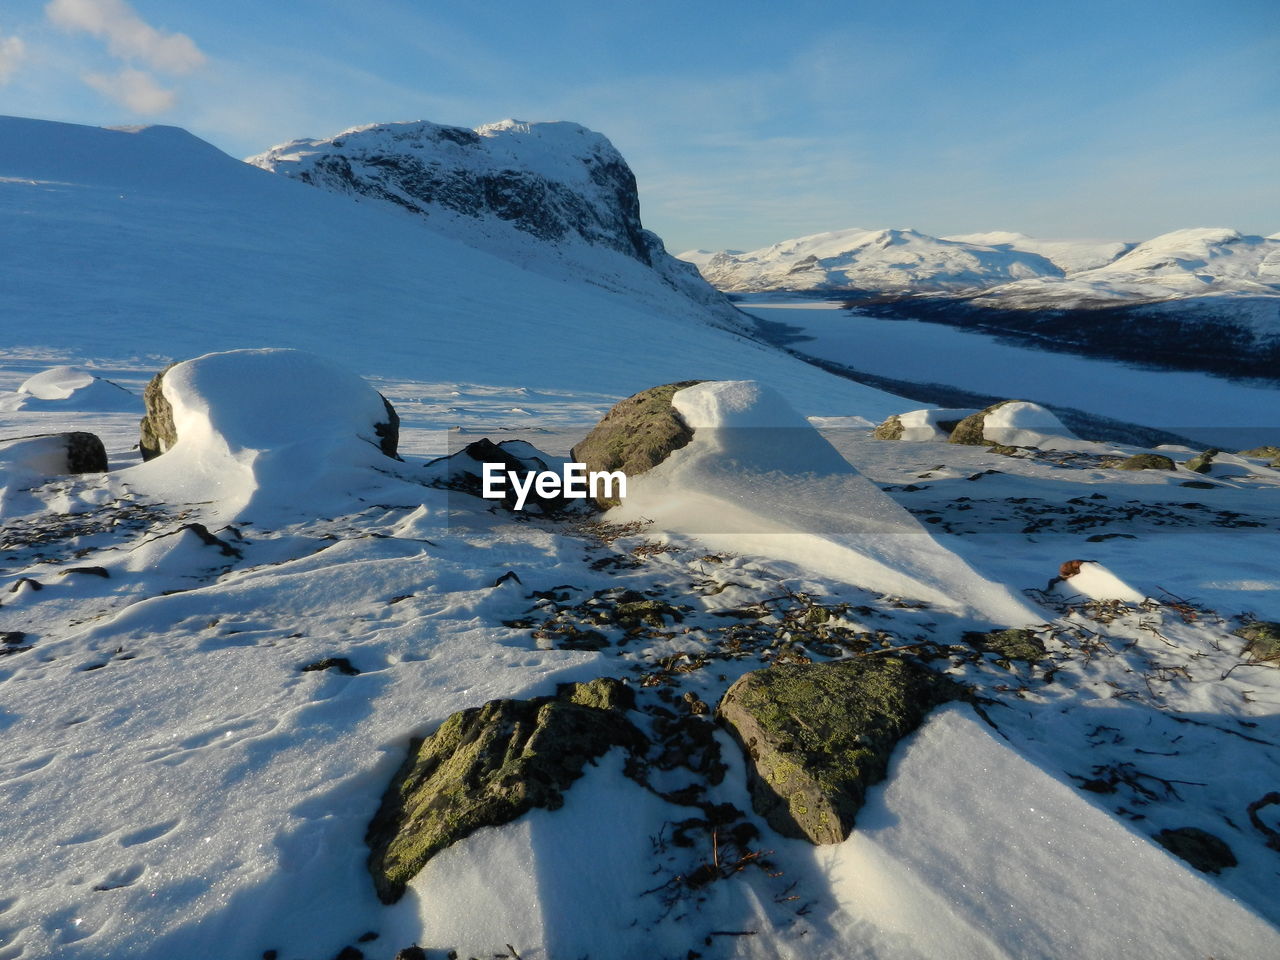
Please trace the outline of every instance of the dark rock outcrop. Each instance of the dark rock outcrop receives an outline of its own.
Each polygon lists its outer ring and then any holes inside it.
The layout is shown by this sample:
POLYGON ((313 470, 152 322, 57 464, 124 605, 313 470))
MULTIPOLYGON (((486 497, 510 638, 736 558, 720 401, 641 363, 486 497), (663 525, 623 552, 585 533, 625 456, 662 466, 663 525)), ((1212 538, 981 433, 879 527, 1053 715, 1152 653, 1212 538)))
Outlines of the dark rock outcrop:
POLYGON ((1153 836, 1155 840, 1171 853, 1182 859, 1201 872, 1219 874, 1222 870, 1236 866, 1238 861, 1230 847, 1217 836, 1195 827, 1183 827, 1163 830, 1153 836))
POLYGON ((102 473, 108 470, 107 454, 101 439, 92 433, 81 431, 71 431, 66 433, 43 434, 0 440, 0 452, 6 460, 21 460, 26 459, 47 464, 50 471, 56 474, 73 474, 102 473))
POLYGON ((868 788, 885 777, 891 753, 899 740, 917 728, 932 708, 958 695, 957 685, 908 660, 890 656, 868 656, 852 660, 806 665, 779 665, 745 674, 727 690, 716 713, 746 752, 753 807, 778 833, 818 844, 839 843, 849 835, 868 788))
MULTIPOLYGON (((586 464, 588 471, 622 471, 629 477, 644 473, 663 461, 675 450, 687 445, 693 439, 693 431, 682 419, 671 404, 671 399, 677 391, 704 381, 690 380, 654 387, 636 394, 617 403, 599 422, 587 437, 571 450, 572 460, 586 464)), ((602 508, 617 505, 619 500, 602 497, 598 501, 602 508)))
POLYGON ((622 681, 604 678, 585 683, 562 685, 555 696, 523 700, 497 700, 452 714, 430 737, 412 742, 408 756, 387 790, 365 836, 371 851, 368 864, 379 897, 387 904, 399 900, 407 884, 433 856, 482 827, 508 823, 535 807, 555 810, 563 804, 563 793, 580 777, 586 764, 616 746, 643 753, 648 742, 625 715, 634 705, 634 694, 622 681))
MULTIPOLYGON (((963 641, 985 652, 992 653, 1005 660, 1022 660, 1028 662, 1036 662, 1045 658, 1046 652, 1044 644, 1033 631, 1021 627, 987 632, 968 632, 963 635, 963 641)), ((1060 579, 1067 579, 1071 574, 1064 569, 1060 579)), ((1076 572, 1079 569, 1077 560, 1076 572)))
POLYGON ((1271 460, 1280 460, 1280 446, 1268 445, 1257 447, 1239 451, 1237 455, 1247 457, 1271 460))

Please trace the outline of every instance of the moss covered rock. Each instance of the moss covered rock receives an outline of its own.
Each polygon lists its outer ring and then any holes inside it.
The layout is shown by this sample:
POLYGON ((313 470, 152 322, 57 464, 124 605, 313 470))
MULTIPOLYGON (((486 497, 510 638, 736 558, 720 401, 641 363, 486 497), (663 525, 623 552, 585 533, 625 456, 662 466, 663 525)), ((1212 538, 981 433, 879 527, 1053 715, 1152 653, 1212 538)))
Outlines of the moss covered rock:
POLYGON ((985 632, 968 632, 963 635, 963 641, 985 652, 993 653, 1006 660, 1021 660, 1029 662, 1036 662, 1045 658, 1046 652, 1044 644, 1034 632, 1027 629, 1015 628, 985 632))
POLYGON ((1255 621, 1235 631, 1236 635, 1248 641, 1242 652, 1249 656, 1252 660, 1280 665, 1280 622, 1264 621, 1255 621))
POLYGON ((900 739, 916 729, 933 707, 958 695, 958 686, 912 662, 892 656, 877 656, 830 663, 775 666, 746 674, 727 690, 716 713, 745 750, 753 807, 778 833, 818 844, 839 843, 849 835, 868 788, 885 777, 890 754, 900 739))
MULTIPOLYGON (((677 391, 704 381, 690 380, 650 388, 617 403, 599 422, 587 437, 572 449, 571 459, 586 465, 588 471, 623 471, 628 477, 644 473, 663 461, 671 452, 688 444, 694 433, 672 406, 671 399, 677 391)), ((600 497, 597 502, 604 507, 615 506, 620 502, 615 498, 600 497)))
POLYGON ((162 387, 164 375, 176 364, 170 364, 151 378, 144 391, 145 412, 140 425, 140 440, 139 447, 143 461, 153 459, 170 449, 177 441, 176 429, 174 424, 171 405, 164 396, 162 387))
POLYGON ((1211 448, 1192 458, 1185 463, 1185 468, 1191 471, 1202 474, 1206 474, 1210 472, 1212 464, 1217 454, 1221 451, 1211 448))
POLYGON ((880 440, 900 440, 903 434, 904 428, 899 415, 891 415, 874 429, 873 434, 874 438, 880 440))
POLYGON ((992 442, 985 437, 985 422, 987 415, 1007 404, 1018 402, 1013 400, 1005 400, 996 403, 976 413, 964 418, 954 427, 949 437, 949 442, 958 444, 975 445, 987 445, 992 442))
POLYGON ((1194 826, 1162 830, 1153 838, 1171 853, 1187 862, 1194 868, 1203 872, 1218 874, 1224 869, 1236 866, 1238 861, 1230 847, 1216 836, 1194 826))
POLYGON ((563 791, 582 775, 584 765, 616 746, 643 752, 646 740, 624 714, 635 704, 631 690, 618 680, 603 678, 588 683, 562 685, 555 696, 523 700, 497 700, 452 714, 432 736, 412 742, 409 755, 388 788, 365 836, 371 850, 368 865, 381 901, 397 902, 408 883, 433 856, 481 827, 506 824, 535 807, 556 809, 563 804, 563 791))
POLYGON ((1172 459, 1163 455, 1148 453, 1144 453, 1131 456, 1115 464, 1116 469, 1133 471, 1142 470, 1165 470, 1172 471, 1176 469, 1176 465, 1172 459))
POLYGON ((1280 459, 1280 446, 1268 445, 1267 445, 1239 451, 1240 456, 1263 459, 1274 460, 1280 459))

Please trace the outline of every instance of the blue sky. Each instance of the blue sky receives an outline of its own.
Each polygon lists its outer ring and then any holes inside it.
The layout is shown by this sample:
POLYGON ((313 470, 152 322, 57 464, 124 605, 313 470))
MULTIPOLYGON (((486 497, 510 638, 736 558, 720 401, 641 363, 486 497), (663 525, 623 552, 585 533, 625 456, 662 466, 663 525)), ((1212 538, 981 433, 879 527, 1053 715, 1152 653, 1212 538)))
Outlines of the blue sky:
POLYGON ((239 157, 299 136, 326 136, 361 123, 421 119, 470 126, 503 118, 576 121, 608 135, 632 164, 640 183, 643 218, 673 249, 755 247, 786 238, 845 227, 909 226, 935 234, 1011 229, 1039 236, 1140 239, 1179 227, 1223 225, 1266 235, 1280 230, 1280 0, 1004 0, 792 2, 540 2, 469 4, 405 0, 273 2, 249 0, 6 0, 0 7, 0 112, 95 124, 159 122, 181 125, 239 157))

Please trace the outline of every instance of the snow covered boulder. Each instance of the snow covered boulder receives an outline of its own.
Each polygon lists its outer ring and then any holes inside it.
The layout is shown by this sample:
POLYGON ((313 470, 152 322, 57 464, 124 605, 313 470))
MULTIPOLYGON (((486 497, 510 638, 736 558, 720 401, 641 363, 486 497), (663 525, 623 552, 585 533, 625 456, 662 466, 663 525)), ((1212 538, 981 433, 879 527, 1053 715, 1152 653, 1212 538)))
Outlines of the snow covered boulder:
POLYGON ((97 412, 133 411, 141 407, 141 399, 126 389, 83 368, 63 365, 51 368, 31 376, 20 385, 15 393, 0 401, 0 409, 13 410, 67 410, 97 412))
POLYGON ((971 409, 924 409, 892 415, 874 429, 873 435, 875 439, 888 440, 921 441, 946 440, 961 421, 977 412, 971 409))
MULTIPOLYGON (((576 462, 584 463, 589 472, 621 470, 629 477, 644 473, 663 461, 675 450, 687 445, 693 437, 693 431, 672 405, 672 398, 677 391, 697 384, 703 381, 689 380, 650 388, 617 403, 601 420, 586 438, 572 449, 571 458, 576 462)), ((602 497, 598 501, 602 507, 616 506, 619 500, 602 497)))
POLYGON ((910 661, 887 655, 827 663, 775 666, 745 674, 725 692, 717 715, 744 749, 754 810, 782 835, 821 844, 841 843, 849 835, 868 788, 885 778, 891 753, 899 740, 919 727, 931 709, 957 696, 957 685, 910 661))
MULTIPOLYGON (((233 351, 208 355, 164 368, 151 379, 144 392, 145 413, 140 426, 140 450, 144 460, 154 459, 172 448, 179 440, 179 427, 173 407, 175 392, 212 388, 222 409, 217 412, 219 424, 234 424, 255 438, 253 445, 270 435, 276 443, 291 443, 290 431, 298 431, 298 438, 325 428, 326 419, 336 428, 352 419, 355 433, 373 443, 388 457, 397 457, 399 417, 388 400, 357 377, 314 356, 296 350, 266 349, 233 351)), ((207 406, 207 402, 196 401, 195 406, 207 406)))
POLYGON ((1061 564, 1058 576, 1050 580, 1047 588, 1063 596, 1075 598, 1082 597, 1095 600, 1117 600, 1127 603, 1141 603, 1145 598, 1144 594, 1136 590, 1102 564, 1093 561, 1069 560, 1061 564))
POLYGON ((366 841, 371 850, 368 864, 379 898, 389 904, 400 899, 408 883, 433 856, 483 827, 507 824, 535 807, 555 810, 564 804, 563 794, 582 774, 586 764, 617 746, 643 753, 648 742, 625 715, 634 705, 634 693, 619 680, 601 678, 590 682, 561 685, 555 696, 522 700, 497 700, 452 714, 432 736, 412 742, 409 755, 386 791, 378 811, 367 830, 366 841))
POLYGON ((81 431, 64 433, 37 435, 0 441, 0 473, 42 476, 106 472, 109 466, 103 442, 94 434, 81 431))
POLYGON ((1173 460, 1164 455, 1148 453, 1141 453, 1129 457, 1116 463, 1114 468, 1129 471, 1152 470, 1164 470, 1171 471, 1176 470, 1176 465, 1173 460))
POLYGON ((1008 446, 1041 447, 1056 440, 1072 440, 1076 439, 1054 414, 1040 405, 1026 401, 1006 400, 993 405, 960 421, 951 433, 950 443, 977 445, 999 444, 1008 446))

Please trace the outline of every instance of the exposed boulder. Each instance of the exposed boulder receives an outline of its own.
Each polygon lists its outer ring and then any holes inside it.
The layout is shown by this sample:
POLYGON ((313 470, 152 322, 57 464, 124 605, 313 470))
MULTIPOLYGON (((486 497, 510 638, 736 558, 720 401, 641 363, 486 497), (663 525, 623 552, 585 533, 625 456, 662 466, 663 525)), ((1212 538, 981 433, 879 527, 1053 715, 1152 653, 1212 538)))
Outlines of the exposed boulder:
POLYGON ((873 432, 873 439, 895 441, 902 438, 904 430, 900 415, 895 414, 889 417, 875 428, 873 432))
POLYGON ((1004 400, 962 419, 951 432, 949 441, 958 444, 977 445, 1040 446, 1052 438, 1075 439, 1073 435, 1050 410, 1029 401, 1004 400))
POLYGON ((1243 652, 1256 662, 1266 662, 1280 665, 1280 622, 1266 621, 1254 621, 1234 631, 1235 635, 1247 640, 1243 652))
POLYGON ((956 684, 910 661, 892 656, 870 656, 831 663, 775 666, 745 674, 727 690, 716 713, 745 750, 753 808, 779 833, 816 844, 839 843, 849 835, 868 788, 885 777, 891 753, 899 740, 916 729, 934 707, 959 695, 956 684))
POLYGON ((1133 471, 1146 470, 1166 470, 1171 471, 1176 470, 1176 465, 1172 459, 1164 455, 1148 453, 1144 453, 1131 456, 1115 464, 1114 469, 1133 471))
MULTIPOLYGON (((676 392, 704 381, 689 380, 651 388, 618 402, 599 422, 587 437, 573 448, 570 455, 574 461, 584 463, 589 471, 622 471, 629 477, 644 473, 663 461, 675 450, 685 446, 692 440, 693 432, 673 407, 670 401, 676 392)), ((601 496, 597 502, 603 507, 617 506, 618 499, 601 496)))
MULTIPOLYGON (((478 497, 483 495, 483 472, 485 463, 501 464, 503 473, 516 473, 524 483, 528 474, 548 471, 550 458, 525 441, 509 440, 496 444, 486 437, 469 443, 457 452, 430 462, 426 466, 434 475, 432 484, 478 497)), ((537 493, 536 487, 529 487, 525 509, 532 505, 545 512, 557 512, 576 502, 566 498, 560 490, 548 498, 537 493)), ((502 504, 513 509, 519 497, 510 483, 504 483, 502 504)))
POLYGON ((1222 870, 1236 866, 1238 861, 1230 847, 1217 836, 1195 827, 1182 827, 1162 830, 1154 836, 1155 840, 1171 853, 1182 859, 1201 872, 1219 874, 1222 870))
POLYGON ((1003 660, 1021 660, 1032 663, 1045 659, 1046 651, 1044 644, 1034 632, 1028 629, 1016 628, 984 632, 967 632, 962 636, 965 642, 985 652, 993 653, 1003 660))
POLYGON ((1274 460, 1280 460, 1280 446, 1270 445, 1265 445, 1257 447, 1239 451, 1237 455, 1252 458, 1274 460))
MULTIPOLYGON (((151 460, 170 450, 180 440, 173 409, 164 388, 171 371, 180 367, 189 380, 223 380, 233 372, 243 379, 243 395, 258 407, 258 422, 269 424, 276 415, 271 406, 277 402, 282 410, 288 410, 288 418, 301 424, 307 413, 338 397, 353 396, 352 384, 361 381, 319 359, 299 351, 281 350, 242 350, 208 355, 183 363, 170 364, 154 376, 144 390, 145 413, 141 421, 139 447, 143 460, 151 460), (258 375, 279 377, 271 381, 254 380, 258 375), (308 395, 315 392, 314 402, 308 395)), ((370 413, 368 425, 362 429, 371 431, 370 441, 375 443, 384 455, 398 460, 399 416, 385 397, 368 387, 382 407, 381 416, 370 413)), ((224 382, 218 385, 219 394, 227 391, 224 382)), ((197 402, 203 406, 211 398, 201 397, 197 402)))
POLYGON ((0 440, 0 465, 7 471, 19 471, 49 476, 67 474, 101 473, 108 470, 107 454, 101 439, 94 434, 82 430, 63 433, 45 434, 0 440))
POLYGON ((163 379, 166 374, 176 364, 170 364, 151 378, 144 391, 145 413, 141 421, 139 448, 143 461, 151 460, 170 449, 178 440, 173 420, 172 408, 163 393, 163 379))
POLYGON ((454 713, 430 737, 412 742, 407 758, 388 788, 365 836, 371 851, 368 864, 379 897, 385 903, 397 902, 412 879, 434 855, 480 828, 508 823, 535 807, 555 810, 563 804, 563 793, 581 775, 586 764, 616 746, 643 753, 648 742, 625 715, 634 705, 634 693, 619 680, 603 678, 586 683, 561 685, 556 695, 525 700, 498 700, 454 713))
POLYGON ((1214 460, 1220 451, 1215 448, 1210 448, 1187 461, 1184 465, 1190 471, 1202 474, 1210 473, 1212 464, 1214 460))

